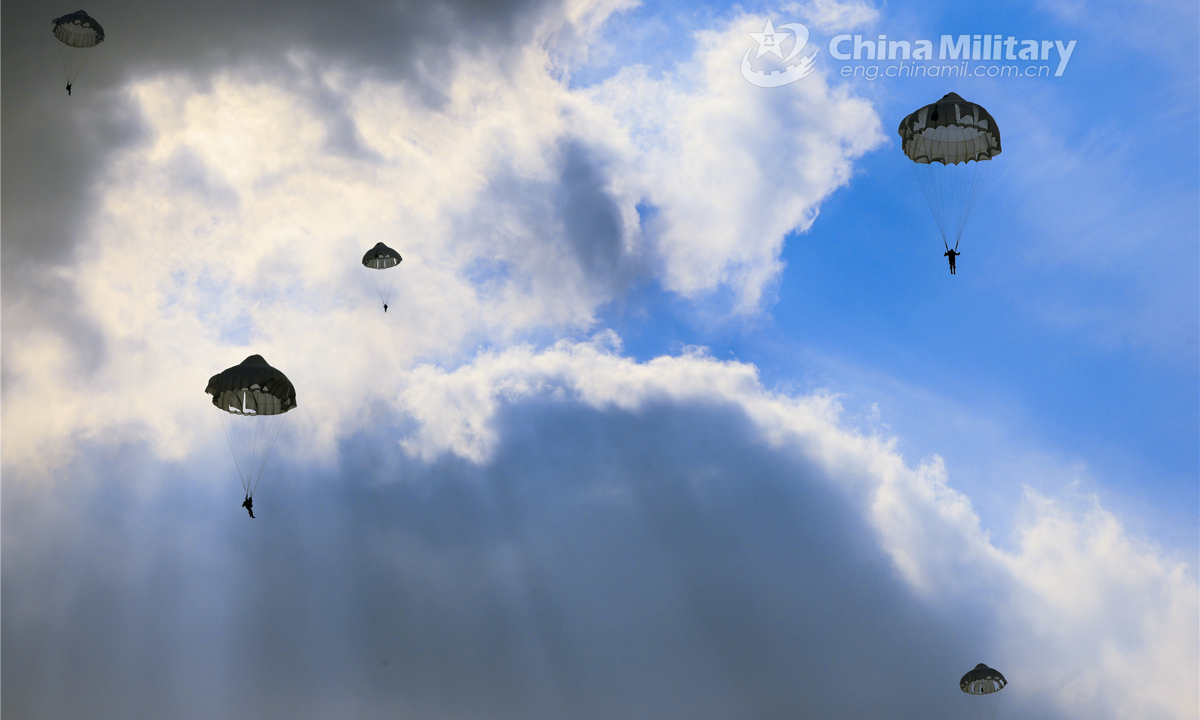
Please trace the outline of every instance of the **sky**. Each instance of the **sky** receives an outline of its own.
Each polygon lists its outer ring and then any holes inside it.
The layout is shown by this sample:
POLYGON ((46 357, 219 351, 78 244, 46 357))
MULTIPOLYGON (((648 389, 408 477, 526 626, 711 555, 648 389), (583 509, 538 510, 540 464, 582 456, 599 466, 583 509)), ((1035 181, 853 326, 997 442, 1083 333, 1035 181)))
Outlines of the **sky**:
POLYGON ((68 93, 50 20, 80 8, 15 0, 0 8, 0 192, 0 715, 16 718, 387 718, 487 720, 974 717, 957 679, 981 661, 1005 673, 997 719, 1192 720, 1200 710, 1200 15, 1195 2, 680 3, 629 0, 249 3, 112 2, 84 7, 107 31, 68 93), (952 91, 988 109, 1003 136, 963 235, 955 275, 896 130, 902 117, 952 91), (297 390, 247 517, 238 474, 206 380, 256 353, 286 374, 297 390), (855 40, 896 42, 989 33, 1038 43, 1038 60, 970 61, 968 76, 927 76, 959 61, 852 58, 855 40), (383 241, 405 259, 386 272, 363 268, 361 254, 383 241), (785 42, 778 57, 762 50, 767 22, 785 42), (374 283, 386 274, 392 290, 384 313, 374 283))

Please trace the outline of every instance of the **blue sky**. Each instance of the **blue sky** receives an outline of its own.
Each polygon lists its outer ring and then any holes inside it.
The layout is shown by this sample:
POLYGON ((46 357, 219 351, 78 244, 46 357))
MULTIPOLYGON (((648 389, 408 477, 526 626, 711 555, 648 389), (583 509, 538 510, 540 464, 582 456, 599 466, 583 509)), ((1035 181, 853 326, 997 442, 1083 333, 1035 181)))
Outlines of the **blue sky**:
POLYGON ((9 3, 3 9, 3 440, 2 711, 17 717, 331 717, 495 718, 968 717, 956 679, 980 661, 1009 677, 999 718, 1188 718, 1197 715, 1200 513, 1200 206, 1196 7, 1191 3, 863 4, 474 3, 466 0, 415 5, 145 6, 129 1, 87 8, 109 33, 66 97, 47 21, 70 10, 9 3), (951 91, 989 109, 1004 140, 963 237, 957 275, 949 275, 934 223, 899 146, 899 119, 951 91), (1077 43, 1061 77, 845 80, 828 44, 837 33, 911 40, 980 32, 1077 43), (288 375, 298 391, 249 516, 205 380, 256 352, 288 375), (814 72, 780 88, 753 87, 738 66, 766 21, 804 24, 814 72), (360 256, 381 239, 404 256, 385 315, 360 256))
MULTIPOLYGON (((989 270, 949 281, 936 262, 937 234, 919 191, 903 163, 894 127, 917 98, 937 98, 949 85, 937 80, 858 80, 851 87, 876 101, 880 116, 890 120, 888 144, 858 161, 854 180, 823 203, 820 218, 808 232, 790 236, 781 254, 789 269, 780 279, 777 302, 755 323, 712 323, 710 316, 658 294, 651 316, 678 318, 666 330, 633 322, 622 334, 630 351, 643 359, 695 342, 758 364, 771 381, 832 383, 866 406, 898 391, 885 386, 900 380, 914 396, 888 410, 906 415, 908 452, 964 458, 993 454, 975 421, 964 416, 925 431, 927 406, 937 403, 942 413, 1002 417, 1013 442, 1069 465, 1082 462, 1104 491, 1133 506, 1142 531, 1183 548, 1197 544, 1197 456, 1196 247, 1195 164, 1177 160, 1197 155, 1197 137, 1187 122, 1154 123, 1153 142, 1146 142, 1146 103, 1163 104, 1166 115, 1185 118, 1197 99, 1189 69, 1169 50, 1182 39, 1167 30, 1156 36, 1134 12, 1121 18, 1111 9, 1095 20, 1065 23, 1048 7, 1013 6, 984 12, 952 6, 883 12, 863 36, 892 33, 891 38, 935 38, 964 26, 990 25, 1005 36, 1079 39, 1080 54, 1071 56, 1068 81, 974 81, 970 98, 995 97, 990 106, 1011 108, 1025 124, 1009 142, 969 225, 965 267, 981 263, 989 270), (1148 88, 1137 102, 1114 101, 1122 87, 1148 88), (1122 52, 1082 51, 1086 45, 1122 48, 1122 52), (880 384, 871 398, 859 395, 868 382, 880 384), (1122 44, 1122 36, 1140 36, 1147 42, 1122 44), (1166 525, 1155 519, 1161 511, 1175 515, 1166 525), (1174 148, 1156 157, 1150 147, 1174 148), (1036 146, 1022 146, 1031 133, 1036 146)), ((678 43, 645 52, 643 63, 690 52, 687 35, 666 33, 678 43)), ((631 25, 679 11, 645 4, 622 18, 631 25)))

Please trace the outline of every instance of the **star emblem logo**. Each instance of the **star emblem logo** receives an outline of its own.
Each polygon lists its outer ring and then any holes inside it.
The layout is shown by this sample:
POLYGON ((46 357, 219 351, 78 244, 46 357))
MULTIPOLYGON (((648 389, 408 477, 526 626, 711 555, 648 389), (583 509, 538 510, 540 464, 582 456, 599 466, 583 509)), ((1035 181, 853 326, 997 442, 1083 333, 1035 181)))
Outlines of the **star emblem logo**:
POLYGON ((758 43, 759 47, 756 58, 761 57, 765 54, 770 53, 774 54, 782 60, 784 56, 782 50, 782 43, 791 33, 777 33, 770 19, 767 20, 762 33, 746 33, 758 43))
POLYGON ((797 58, 809 39, 809 31, 804 25, 797 23, 785 23, 776 29, 771 20, 767 18, 762 33, 747 33, 757 44, 757 55, 754 46, 748 49, 742 59, 741 68, 743 76, 750 83, 764 88, 779 87, 789 84, 806 76, 814 71, 815 51, 807 57, 797 58), (757 69, 752 65, 751 56, 756 60, 767 54, 774 54, 779 61, 766 61, 780 67, 780 69, 757 69), (785 54, 783 50, 783 43, 788 40, 790 35, 793 40, 792 48, 785 54))

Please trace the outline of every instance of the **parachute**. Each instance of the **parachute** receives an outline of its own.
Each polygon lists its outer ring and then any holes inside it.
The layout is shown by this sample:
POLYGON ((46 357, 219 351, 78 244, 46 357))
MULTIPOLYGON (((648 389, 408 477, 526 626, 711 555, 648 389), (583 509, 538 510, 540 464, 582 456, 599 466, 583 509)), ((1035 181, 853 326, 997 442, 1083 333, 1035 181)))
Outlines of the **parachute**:
POLYGON ((1000 672, 981 663, 960 678, 960 689, 969 696, 968 701, 979 720, 994 720, 999 701, 999 691, 1007 685, 1007 681, 1000 672))
POLYGON ((903 153, 912 161, 918 184, 926 198, 947 250, 950 239, 954 239, 956 250, 988 169, 992 165, 989 161, 1001 152, 1000 134, 994 118, 981 106, 964 100, 955 93, 949 93, 935 103, 922 107, 904 118, 899 125, 903 153))
POLYGON ((54 19, 52 31, 55 37, 60 41, 58 48, 67 82, 68 94, 76 78, 91 55, 91 49, 103 42, 105 38, 104 30, 97 21, 82 10, 54 19))
MULTIPOLYGON (((400 254, 391 248, 380 242, 365 254, 362 261, 363 266, 375 270, 386 270, 397 266, 402 260, 400 254)), ((388 301, 393 287, 393 278, 390 273, 387 277, 385 293, 383 284, 378 276, 373 276, 374 283, 386 313, 388 301)))
POLYGON ((247 496, 252 498, 281 427, 284 413, 296 407, 296 396, 294 386, 283 373, 269 365, 261 355, 251 355, 238 365, 227 369, 211 378, 205 392, 213 396, 213 405, 220 409, 231 451, 247 496))

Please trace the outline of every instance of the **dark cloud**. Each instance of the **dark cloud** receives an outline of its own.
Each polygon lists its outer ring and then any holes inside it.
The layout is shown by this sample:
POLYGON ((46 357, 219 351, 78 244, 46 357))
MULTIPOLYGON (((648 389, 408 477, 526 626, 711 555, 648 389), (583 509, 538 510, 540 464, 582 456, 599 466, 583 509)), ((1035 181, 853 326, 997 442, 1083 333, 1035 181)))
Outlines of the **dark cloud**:
POLYGON ((550 180, 531 178, 512 167, 499 167, 470 209, 457 218, 456 237, 478 246, 478 257, 469 275, 483 293, 499 296, 512 285, 524 288, 547 279, 556 285, 537 289, 540 294, 552 297, 559 293, 580 292, 592 302, 620 301, 623 294, 637 284, 649 281, 653 269, 645 253, 626 249, 626 232, 619 205, 611 193, 611 166, 604 152, 576 138, 563 138, 549 154, 555 176, 550 180), (569 284, 562 277, 572 264, 580 271, 569 284))
MULTIPOLYGON (((485 54, 503 63, 507 51, 530 40, 541 22, 558 11, 559 3, 531 0, 488 1, 476 0, 369 2, 351 0, 340 3, 167 2, 151 4, 117 1, 90 10, 106 29, 106 42, 97 49, 80 79, 80 93, 86 96, 149 73, 179 73, 201 82, 224 70, 256 72, 286 78, 295 66, 288 54, 313 55, 324 68, 341 67, 361 75, 435 87, 453 71, 456 53, 485 54)), ((5 93, 32 94, 60 70, 49 22, 57 14, 38 2, 6 3, 3 12, 5 93)), ((62 83, 53 80, 54 92, 62 95, 62 83)))
POLYGON ((245 516, 230 465, 222 455, 203 469, 156 464, 142 450, 89 450, 52 490, 36 490, 7 477, 3 510, 3 714, 7 717, 220 717, 605 718, 918 718, 959 716, 964 709, 955 682, 994 642, 992 626, 972 621, 979 607, 938 615, 913 597, 857 511, 811 466, 763 446, 740 413, 709 405, 652 407, 638 414, 535 402, 504 409, 496 420, 506 433, 492 462, 478 467, 449 456, 428 465, 402 455, 388 426, 344 439, 337 468, 314 473, 276 458, 259 493, 258 521, 245 516), (228 475, 224 493, 210 491, 200 476, 228 475))
POLYGON ((595 159, 583 143, 576 141, 564 142, 561 174, 555 206, 560 209, 562 225, 571 248, 588 276, 599 277, 614 276, 621 270, 624 242, 624 230, 618 206, 608 191, 609 178, 603 171, 602 163, 595 159))

